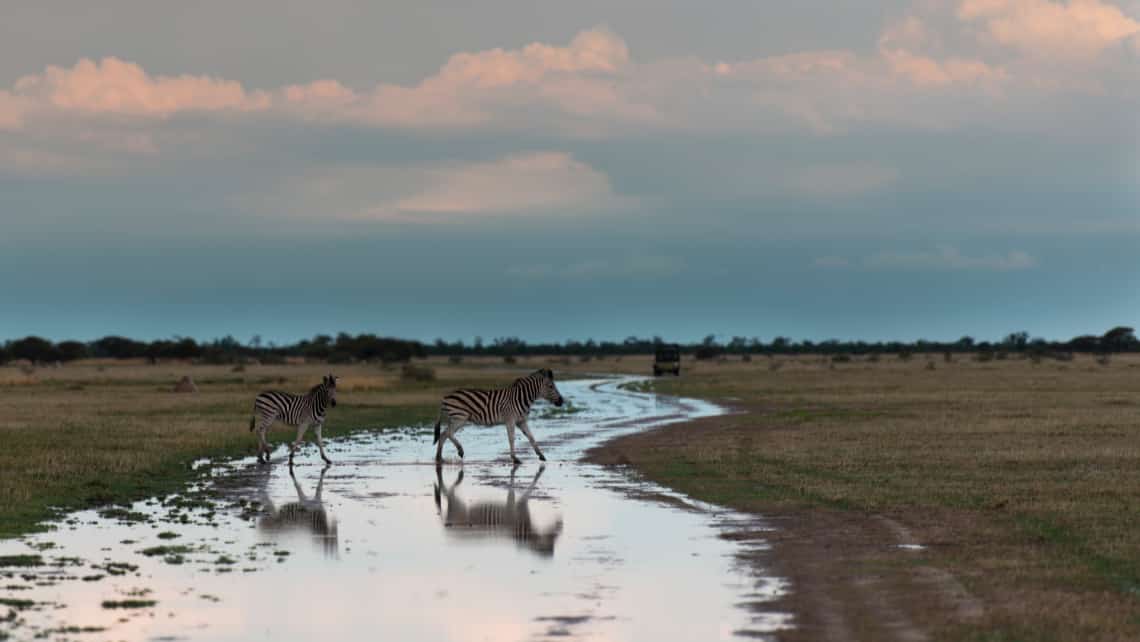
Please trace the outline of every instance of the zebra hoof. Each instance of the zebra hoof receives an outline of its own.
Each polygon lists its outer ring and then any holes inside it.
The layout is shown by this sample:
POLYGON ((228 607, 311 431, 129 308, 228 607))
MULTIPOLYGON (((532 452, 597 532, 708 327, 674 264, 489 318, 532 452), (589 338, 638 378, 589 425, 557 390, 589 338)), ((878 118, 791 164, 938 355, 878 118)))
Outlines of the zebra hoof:
POLYGON ((545 462, 546 460, 546 459, 543 453, 538 453, 538 456, 540 460, 545 462))
POLYGON ((462 449, 458 449, 458 455, 461 459, 462 458, 464 457, 464 452, 462 449))
POLYGON ((322 458, 325 463, 326 464, 331 465, 332 463, 332 461, 326 457, 322 457, 322 458))
POLYGON ((516 457, 512 457, 512 463, 517 466, 521 464, 521 460, 520 460, 516 457))

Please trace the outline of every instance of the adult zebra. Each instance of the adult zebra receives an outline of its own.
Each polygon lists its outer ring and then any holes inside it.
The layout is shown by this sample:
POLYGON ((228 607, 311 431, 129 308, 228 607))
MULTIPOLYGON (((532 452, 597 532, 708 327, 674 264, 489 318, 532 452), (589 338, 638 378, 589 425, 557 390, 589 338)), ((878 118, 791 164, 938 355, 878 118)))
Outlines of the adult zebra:
POLYGON ((442 398, 439 417, 435 426, 436 462, 442 461, 442 451, 445 440, 450 439, 456 448, 461 459, 465 451, 454 435, 468 422, 485 426, 506 425, 512 463, 520 463, 514 448, 514 433, 516 425, 521 429, 540 460, 545 461, 545 457, 535 441, 526 420, 531 406, 538 398, 545 398, 556 406, 563 406, 563 398, 555 385, 552 370, 542 369, 516 380, 509 387, 500 389, 459 389, 442 398), (441 425, 446 418, 447 429, 441 435, 441 425))
POLYGON ((297 427, 297 438, 290 445, 289 465, 293 466, 293 458, 297 449, 301 444, 305 433, 310 425, 314 426, 321 458, 327 463, 331 463, 323 448, 322 430, 328 408, 336 406, 336 390, 337 378, 330 374, 322 379, 322 383, 311 388, 308 393, 300 395, 274 391, 263 391, 255 398, 253 415, 250 421, 249 431, 257 429, 259 442, 258 449, 258 460, 268 464, 270 448, 266 438, 267 430, 278 420, 287 425, 297 427))

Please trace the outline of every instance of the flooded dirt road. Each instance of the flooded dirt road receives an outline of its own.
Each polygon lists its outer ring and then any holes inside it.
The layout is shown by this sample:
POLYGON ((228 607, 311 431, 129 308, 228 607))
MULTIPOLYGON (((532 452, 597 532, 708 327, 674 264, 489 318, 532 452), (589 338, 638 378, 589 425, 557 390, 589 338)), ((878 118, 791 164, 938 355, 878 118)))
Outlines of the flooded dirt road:
MULTIPOLYGON (((122 510, 75 513, 54 532, 0 543, 0 639, 161 640, 525 640, 546 639, 692 641, 767 637, 790 624, 789 615, 765 607, 784 593, 786 584, 741 560, 767 548, 754 534, 765 529, 757 518, 697 503, 621 472, 577 462, 584 450, 613 437, 664 423, 720 413, 722 409, 700 401, 663 398, 622 389, 623 379, 559 383, 572 412, 539 404, 530 423, 549 460, 544 466, 527 450, 519 449, 524 463, 515 469, 508 463, 504 428, 469 427, 459 434, 468 458, 461 466, 449 444, 444 451, 449 460, 437 470, 428 426, 329 441, 330 468, 321 467, 313 445, 299 453, 293 477, 286 465, 259 466, 250 458, 212 465, 210 480, 178 496, 152 499, 122 510)), ((277 449, 274 462, 284 459, 284 448, 277 449)))

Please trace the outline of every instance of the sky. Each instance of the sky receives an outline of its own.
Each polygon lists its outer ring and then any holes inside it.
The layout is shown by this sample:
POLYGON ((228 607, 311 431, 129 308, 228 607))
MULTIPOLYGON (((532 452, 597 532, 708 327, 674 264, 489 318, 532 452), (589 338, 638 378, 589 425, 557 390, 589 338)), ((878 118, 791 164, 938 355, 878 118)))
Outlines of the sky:
POLYGON ((0 340, 34 334, 51 338, 259 336, 277 342, 342 331, 447 340, 517 336, 531 341, 656 335, 683 342, 707 335, 810 339, 994 339, 1016 330, 1055 340, 1140 322, 1140 0, 952 0, 699 3, 655 0, 369 3, 279 1, 168 3, 128 0, 87 3, 11 0, 0 30, 0 340))

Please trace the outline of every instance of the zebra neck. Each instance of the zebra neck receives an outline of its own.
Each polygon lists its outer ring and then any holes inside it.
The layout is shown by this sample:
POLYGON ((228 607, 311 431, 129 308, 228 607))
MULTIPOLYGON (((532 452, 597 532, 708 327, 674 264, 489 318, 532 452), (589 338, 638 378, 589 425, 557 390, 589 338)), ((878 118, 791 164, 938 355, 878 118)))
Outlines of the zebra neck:
POLYGON ((539 395, 539 390, 538 386, 522 385, 518 387, 518 402, 524 414, 528 413, 532 405, 539 395))

